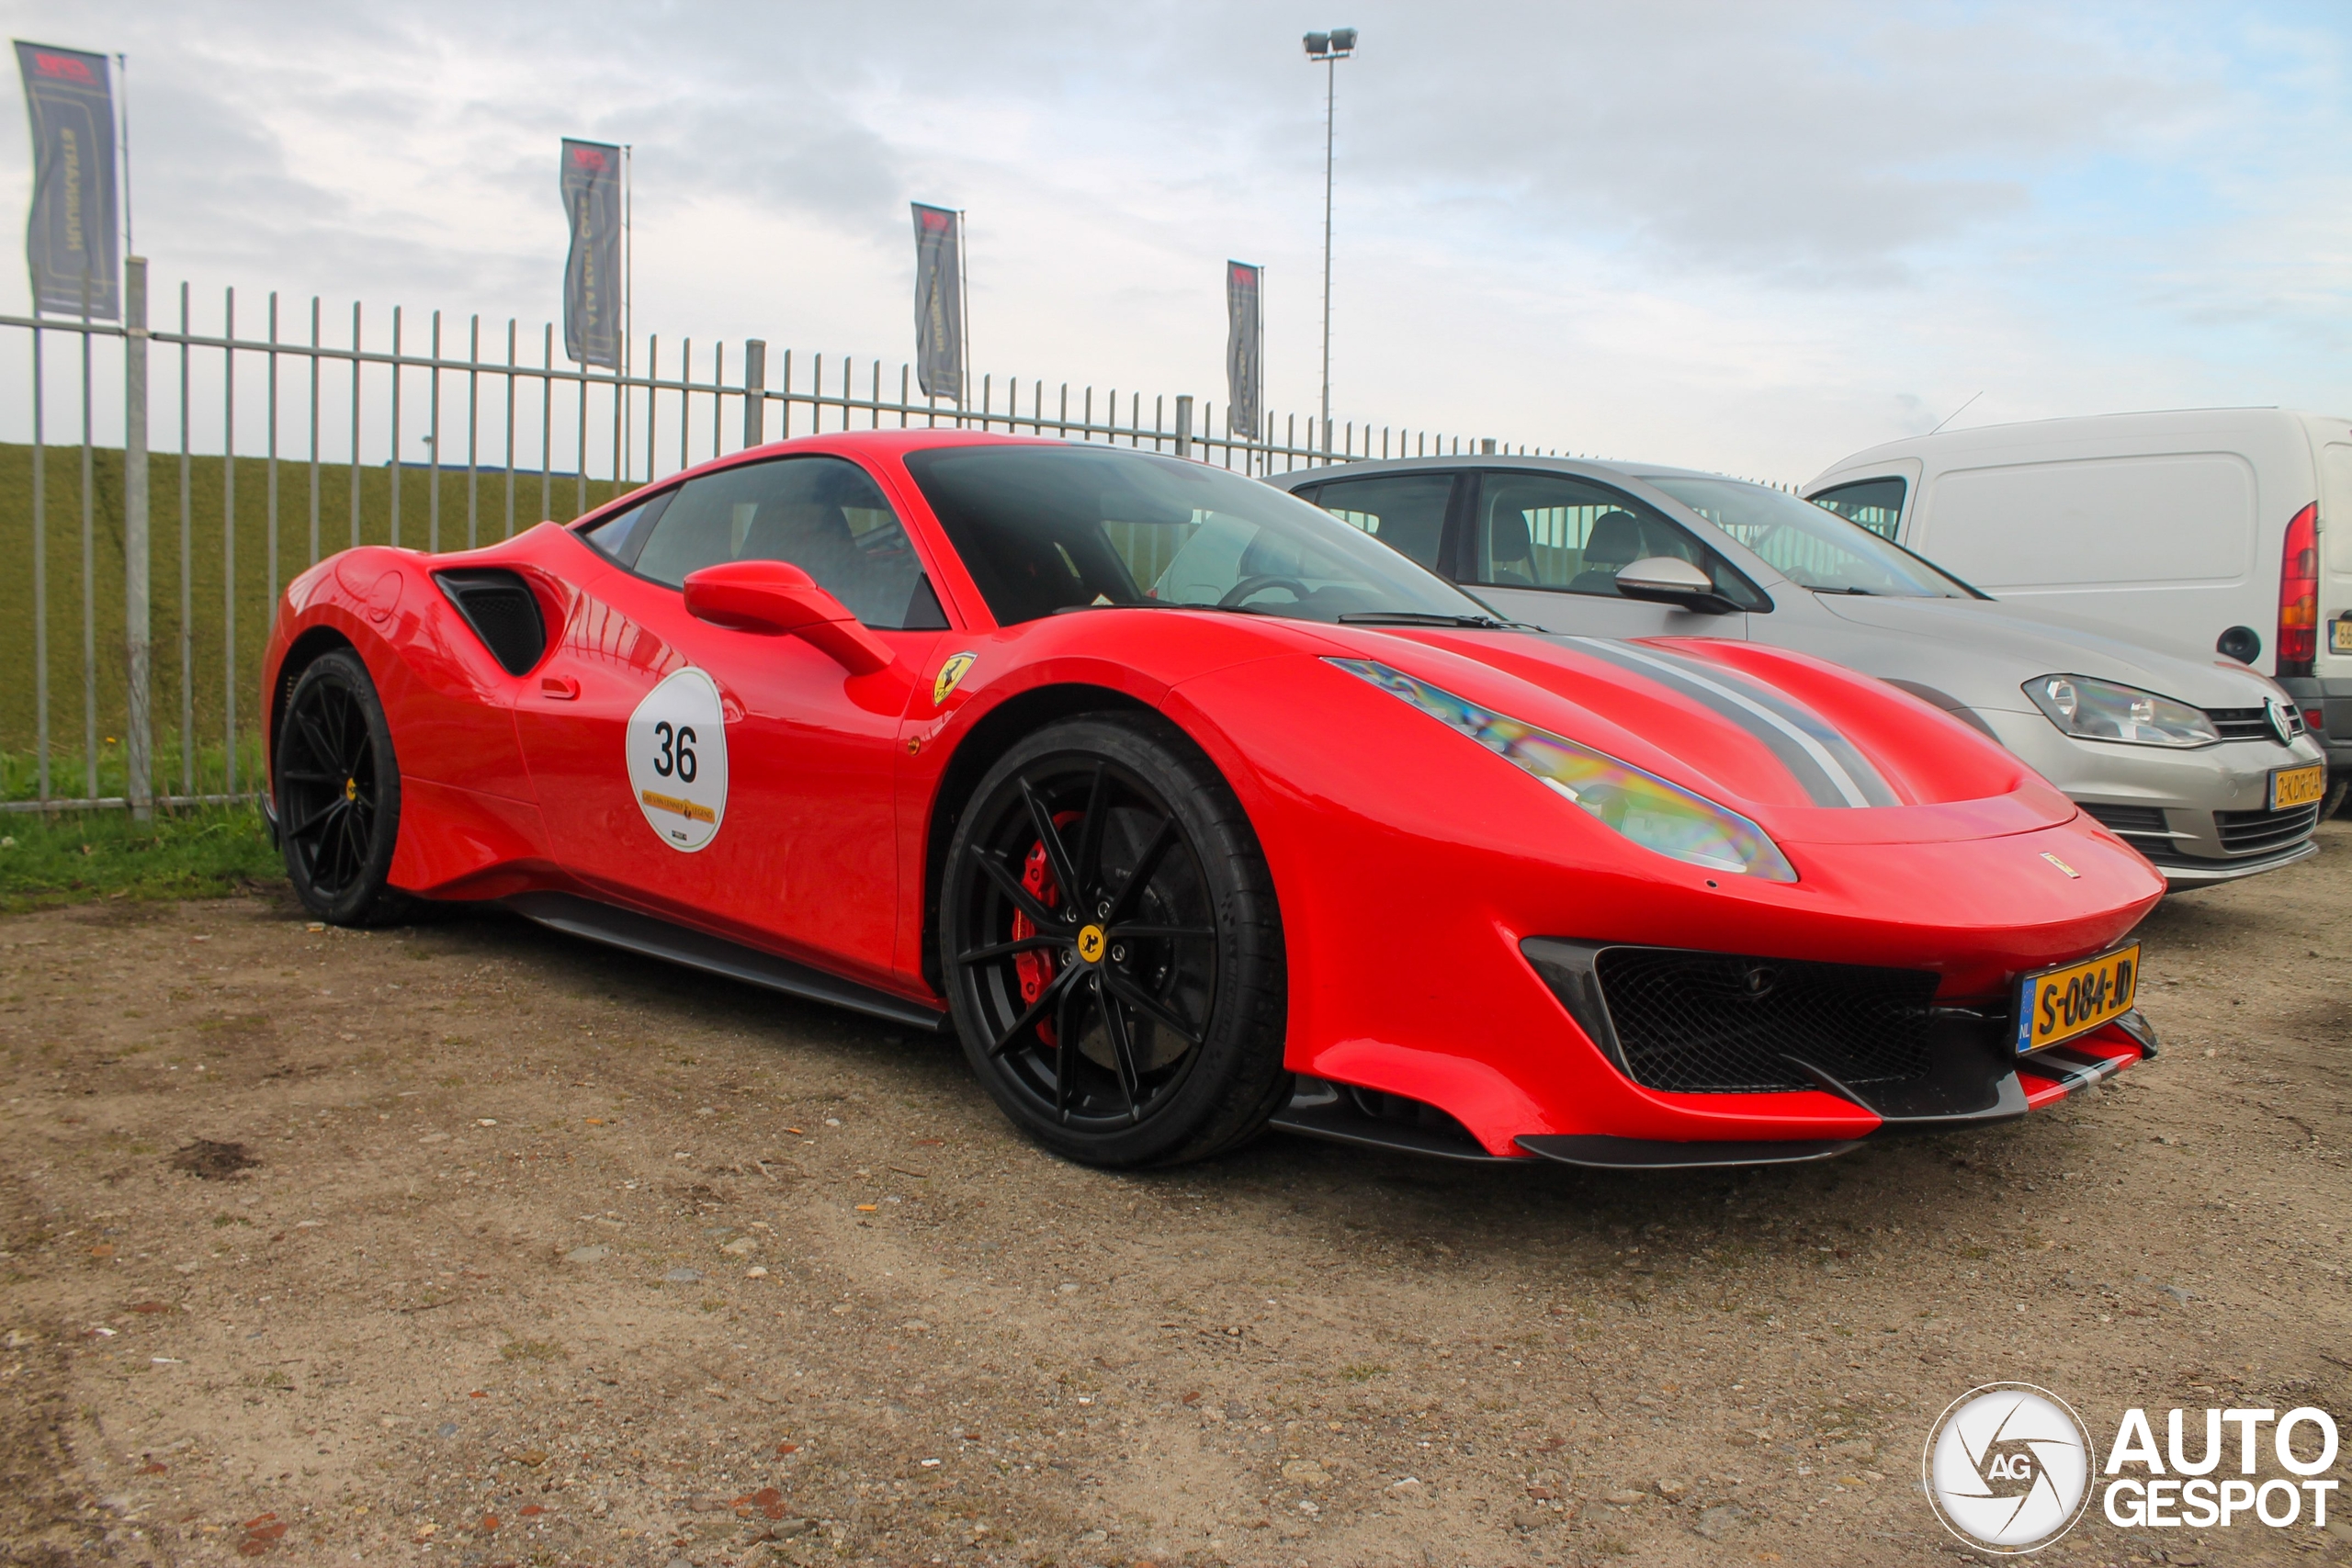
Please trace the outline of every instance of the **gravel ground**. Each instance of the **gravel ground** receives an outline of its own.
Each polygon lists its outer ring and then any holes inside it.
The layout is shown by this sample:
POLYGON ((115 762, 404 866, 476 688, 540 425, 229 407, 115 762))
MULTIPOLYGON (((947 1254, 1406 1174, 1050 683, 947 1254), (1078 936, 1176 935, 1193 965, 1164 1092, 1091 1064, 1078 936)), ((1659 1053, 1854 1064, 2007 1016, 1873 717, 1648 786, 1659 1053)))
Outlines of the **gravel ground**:
MULTIPOLYGON (((2097 1096, 1997 1130, 1878 1144, 1828 1167, 1656 1178, 1455 1168, 1274 1137, 1214 1165, 1138 1177, 1082 1170, 1037 1153, 999 1121, 948 1044, 593 949, 494 915, 361 934, 311 928, 286 900, 85 907, 0 920, 0 1560, 23 1562, 808 1563, 1237 1564, 1949 1562, 1958 1550, 1920 1495, 1919 1446, 1941 1407, 1975 1383, 2025 1379, 2068 1397, 2104 1446, 2126 1405, 2352 1406, 2346 1253, 2352 824, 2331 824, 2321 858, 2249 885, 2172 899, 2148 921, 2147 1004, 2166 1054, 2097 1096)), ((2117 1531, 2093 1515, 2044 1559, 2064 1562, 2335 1561, 2352 1530, 2117 1531)))

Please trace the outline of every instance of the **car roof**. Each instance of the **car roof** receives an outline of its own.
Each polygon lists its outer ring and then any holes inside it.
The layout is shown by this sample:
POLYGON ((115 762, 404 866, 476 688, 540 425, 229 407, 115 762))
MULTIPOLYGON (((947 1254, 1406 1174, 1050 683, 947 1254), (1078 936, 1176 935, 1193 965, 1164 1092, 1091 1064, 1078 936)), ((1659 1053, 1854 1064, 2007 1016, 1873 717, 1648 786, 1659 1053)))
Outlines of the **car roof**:
POLYGON ((1268 476, 1266 481, 1283 489, 1340 478, 1435 470, 1548 471, 1621 479, 1691 478, 1740 480, 1729 475, 1665 464, 1595 458, 1566 458, 1536 455, 1464 454, 1334 464, 1268 476))

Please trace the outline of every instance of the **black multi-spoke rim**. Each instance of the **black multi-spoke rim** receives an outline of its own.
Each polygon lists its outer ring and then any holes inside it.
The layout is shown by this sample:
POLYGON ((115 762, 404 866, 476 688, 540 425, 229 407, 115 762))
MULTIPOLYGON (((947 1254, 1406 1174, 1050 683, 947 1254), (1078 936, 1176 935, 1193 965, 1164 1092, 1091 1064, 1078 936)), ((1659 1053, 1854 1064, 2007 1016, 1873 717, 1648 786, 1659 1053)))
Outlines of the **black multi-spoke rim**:
POLYGON ((281 829, 312 890, 328 900, 338 898, 364 876, 373 850, 379 799, 375 750, 367 718, 354 692, 337 681, 316 681, 297 693, 280 738, 277 760, 281 829))
POLYGON ((1063 758, 1034 763, 994 796, 992 818, 972 838, 967 852, 980 875, 967 878, 955 963, 977 1009, 987 1055, 1017 1093, 1064 1126, 1105 1132, 1139 1123, 1170 1102, 1200 1055, 1216 993, 1215 904, 1188 836, 1159 795, 1128 770, 1100 758, 1063 758))

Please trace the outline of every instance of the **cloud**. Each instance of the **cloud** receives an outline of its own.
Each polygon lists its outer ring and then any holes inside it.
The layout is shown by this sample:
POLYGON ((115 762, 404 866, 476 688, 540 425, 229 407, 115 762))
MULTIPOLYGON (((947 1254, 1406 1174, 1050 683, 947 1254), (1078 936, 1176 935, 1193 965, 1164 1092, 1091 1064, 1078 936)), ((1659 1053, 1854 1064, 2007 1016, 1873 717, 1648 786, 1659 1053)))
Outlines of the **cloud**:
MULTIPOLYGON (((1978 5, 1499 3, 1466 9, 1369 0, 1318 17, 1362 28, 1361 54, 1338 67, 1334 384, 1340 414, 1796 477, 1852 448, 1929 423, 1982 388, 1968 420, 2169 401, 2335 400, 2352 194, 2332 169, 2294 151, 2344 141, 2346 22, 2324 10, 1978 5)), ((1303 17, 1234 0, 1153 9, 1052 3, 970 6, 297 4, 290 0, 14 0, 2 6, 17 36, 130 52, 141 247, 214 302, 222 286, 326 295, 331 333, 350 299, 524 320, 526 342, 554 307, 566 234, 554 187, 557 138, 582 134, 635 145, 639 329, 786 344, 897 363, 910 346, 910 198, 970 209, 975 346, 991 374, 1148 389, 1221 399, 1219 264, 1229 255, 1268 265, 1272 390, 1280 408, 1312 408, 1319 389, 1324 75, 1299 50, 1303 17)), ((0 116, 0 210, 24 199, 25 130, 0 116)))

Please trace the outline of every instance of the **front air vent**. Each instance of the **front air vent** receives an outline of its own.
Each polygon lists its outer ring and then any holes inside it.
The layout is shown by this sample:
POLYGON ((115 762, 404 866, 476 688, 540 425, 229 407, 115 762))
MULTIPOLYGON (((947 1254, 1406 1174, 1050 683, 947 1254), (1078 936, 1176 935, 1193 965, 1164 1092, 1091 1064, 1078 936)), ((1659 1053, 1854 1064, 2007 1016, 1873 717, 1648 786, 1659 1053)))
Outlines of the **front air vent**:
POLYGON ((2113 832, 2127 838, 2137 836, 2169 840, 2170 835, 2165 812, 2161 807, 2096 803, 2083 803, 2082 810, 2113 832))
POLYGON ((480 568, 437 572, 435 579, 477 637, 509 674, 522 676, 538 662, 547 649, 547 629, 536 597, 519 574, 503 569, 480 568))

